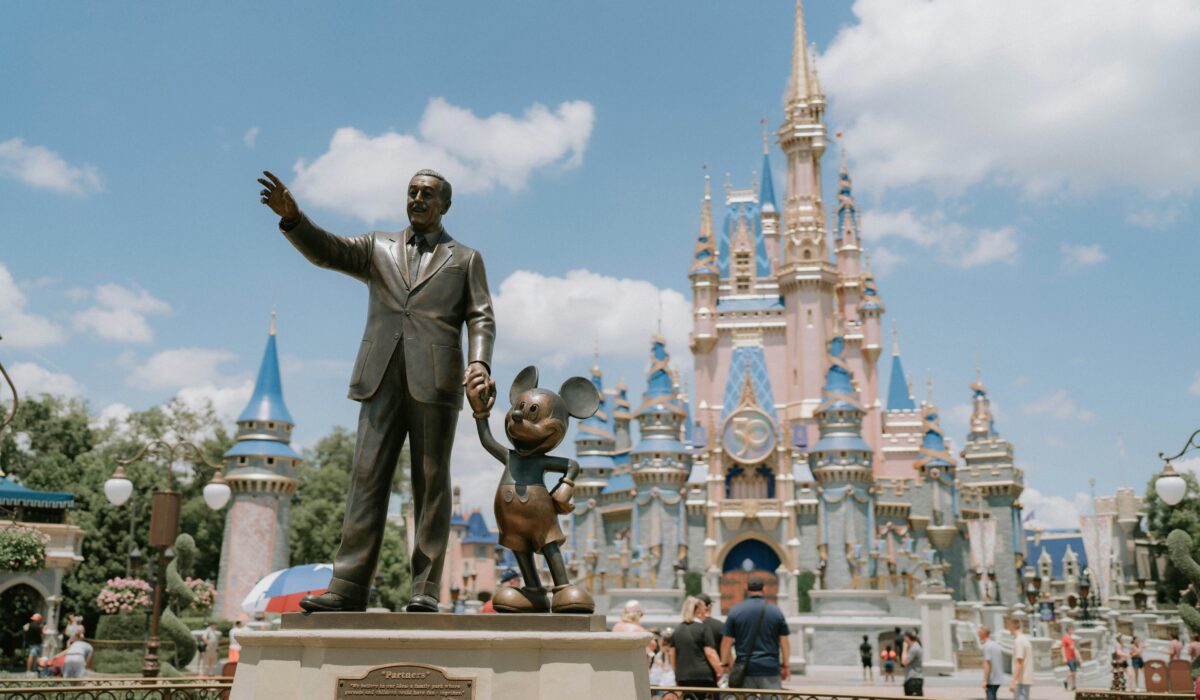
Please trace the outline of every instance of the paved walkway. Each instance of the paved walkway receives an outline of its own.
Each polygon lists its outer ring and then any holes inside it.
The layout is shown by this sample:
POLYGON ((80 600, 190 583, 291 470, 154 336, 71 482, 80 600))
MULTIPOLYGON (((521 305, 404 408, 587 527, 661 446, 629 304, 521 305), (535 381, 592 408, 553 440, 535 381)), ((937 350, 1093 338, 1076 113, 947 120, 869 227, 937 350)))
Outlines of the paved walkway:
MULTIPOLYGON (((794 676, 785 684, 785 688, 818 693, 838 693, 847 694, 857 692, 884 697, 903 697, 902 677, 899 673, 895 684, 887 684, 877 680, 872 685, 861 681, 861 668, 854 667, 809 666, 806 675, 794 676)), ((926 678, 925 687, 925 696, 942 700, 972 700, 985 698, 980 684, 980 670, 956 672, 953 676, 937 676, 926 678)), ((1043 686, 1034 686, 1032 693, 1033 700, 1073 700, 1074 695, 1063 688, 1060 682, 1056 687, 1048 683, 1043 686)), ((1000 699, 1012 698, 1005 685, 1000 688, 1000 699)))

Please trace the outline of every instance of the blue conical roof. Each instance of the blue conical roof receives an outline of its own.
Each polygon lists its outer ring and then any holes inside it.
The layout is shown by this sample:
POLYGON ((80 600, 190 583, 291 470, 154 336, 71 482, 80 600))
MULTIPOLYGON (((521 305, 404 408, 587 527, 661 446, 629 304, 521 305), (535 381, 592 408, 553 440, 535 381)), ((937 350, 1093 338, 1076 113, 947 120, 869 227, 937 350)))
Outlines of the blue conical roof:
POLYGON ((273 329, 269 336, 253 394, 246 407, 237 420, 241 421, 269 421, 295 425, 284 401, 276 345, 276 338, 273 329))
POLYGON ((776 205, 770 161, 768 153, 764 152, 763 157, 763 170, 762 181, 760 189, 760 207, 763 212, 773 212, 778 211, 776 205))
POLYGON ((902 365, 899 353, 893 355, 887 405, 887 410, 913 410, 917 407, 909 392, 907 381, 902 365))

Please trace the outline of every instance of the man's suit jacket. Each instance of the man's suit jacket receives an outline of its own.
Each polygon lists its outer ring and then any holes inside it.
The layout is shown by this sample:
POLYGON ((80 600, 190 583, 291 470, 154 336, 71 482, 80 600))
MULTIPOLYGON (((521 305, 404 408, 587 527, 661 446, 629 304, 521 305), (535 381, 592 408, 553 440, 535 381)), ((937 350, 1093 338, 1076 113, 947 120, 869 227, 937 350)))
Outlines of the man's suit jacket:
POLYGON ((374 232, 354 237, 343 237, 325 231, 302 214, 299 222, 283 234, 309 260, 319 266, 343 272, 368 284, 369 304, 366 326, 350 382, 349 398, 362 401, 375 395, 391 357, 402 337, 406 379, 411 396, 422 403, 462 406, 464 363, 461 341, 463 324, 467 326, 468 362, 481 362, 490 367, 495 331, 494 315, 482 259, 478 252, 457 242, 445 230, 416 281, 409 280, 407 244, 411 229, 396 233, 374 232))

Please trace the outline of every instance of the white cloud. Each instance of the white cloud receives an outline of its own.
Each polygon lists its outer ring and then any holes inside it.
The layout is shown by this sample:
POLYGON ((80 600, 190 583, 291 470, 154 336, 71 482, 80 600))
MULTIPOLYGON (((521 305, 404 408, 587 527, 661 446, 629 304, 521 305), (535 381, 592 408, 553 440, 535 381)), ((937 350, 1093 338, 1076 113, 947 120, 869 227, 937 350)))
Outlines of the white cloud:
POLYGON ((294 167, 296 177, 292 187, 303 205, 312 204, 349 213, 371 224, 384 220, 403 220, 405 213, 405 190, 409 179, 418 169, 433 168, 443 173, 453 185, 455 193, 483 192, 502 186, 515 191, 523 188, 534 171, 548 166, 575 167, 581 163, 595 122, 593 105, 584 101, 563 102, 553 111, 540 104, 531 105, 521 117, 500 113, 481 118, 466 109, 449 104, 440 97, 430 100, 415 134, 390 132, 373 137, 351 126, 336 129, 327 151, 310 163, 300 159, 294 167))
POLYGON ((75 397, 84 395, 84 387, 72 377, 65 373, 53 372, 35 363, 29 362, 17 362, 7 368, 20 396, 25 397, 31 397, 43 394, 50 394, 62 397, 75 397))
MULTIPOLYGON (((921 215, 911 208, 898 211, 873 210, 863 215, 865 237, 872 240, 896 239, 933 252, 939 261, 960 268, 967 269, 997 262, 1010 264, 1016 261, 1018 250, 1017 230, 1010 226, 995 228, 972 228, 949 220, 943 211, 935 210, 921 215)), ((895 262, 886 256, 883 262, 895 262)))
POLYGON ((64 193, 81 194, 100 191, 102 186, 98 171, 91 165, 73 166, 56 153, 42 146, 28 145, 19 137, 0 142, 0 175, 16 179, 31 187, 64 193))
POLYGON ((541 363, 560 368, 577 359, 591 357, 595 340, 603 357, 643 358, 649 356, 649 341, 657 331, 658 304, 661 299, 663 334, 674 362, 691 364, 687 338, 691 323, 691 304, 681 293, 670 289, 659 289, 647 281, 610 277, 583 270, 572 270, 562 277, 551 277, 528 271, 516 271, 502 282, 494 299, 497 324, 520 331, 506 334, 504 343, 498 347, 498 359, 524 363, 541 363))
POLYGON ((1043 415, 1062 420, 1076 420, 1082 422, 1089 422, 1095 417, 1095 413, 1078 405, 1076 401, 1068 395, 1065 390, 1060 389, 1027 404, 1022 408, 1027 414, 1043 415))
POLYGON ((1200 92, 1194 88, 1193 67, 1200 64, 1200 6, 1189 0, 1102 0, 1060 3, 1026 0, 998 3, 987 0, 857 0, 852 8, 858 23, 841 30, 819 62, 835 110, 848 119, 847 136, 859 165, 857 177, 873 189, 922 185, 957 194, 982 181, 1011 184, 1034 196, 1060 190, 1084 191, 1123 185, 1151 195, 1193 192, 1200 186, 1200 92))
POLYGON ((1143 208, 1127 213, 1125 220, 1127 224, 1147 229, 1166 228, 1178 222, 1188 211, 1187 201, 1177 198, 1173 198, 1167 201, 1152 201, 1146 204, 1143 208))
POLYGON ((1200 477, 1200 457, 1190 457, 1184 459, 1178 460, 1171 463, 1175 470, 1179 472, 1190 472, 1195 476, 1200 477))
POLYGON ((180 348, 156 353, 144 362, 137 365, 127 378, 127 384, 134 388, 144 390, 171 389, 183 389, 187 387, 214 385, 221 383, 224 378, 220 371, 220 366, 236 359, 236 355, 230 351, 204 348, 180 348))
POLYGON ((1061 248, 1064 268, 1077 269, 1098 264, 1107 260, 1107 255, 1099 244, 1085 245, 1076 245, 1063 242, 1061 248))
POLYGON ((1025 524, 1027 529, 1078 529, 1080 525, 1079 516, 1091 511, 1090 499, 1086 493, 1077 492, 1070 498, 1061 496, 1044 494, 1032 487, 1026 487, 1021 496, 1020 500, 1023 506, 1024 517, 1030 518, 1025 524))
POLYGON ((176 397, 188 407, 197 410, 211 404, 217 416, 223 424, 227 425, 233 422, 246 406, 253 392, 254 382, 249 379, 233 384, 221 384, 210 382, 184 387, 177 392, 176 397))
POLYGON ((243 134, 243 143, 249 148, 253 149, 256 145, 256 140, 260 132, 259 126, 252 126, 243 134))
POLYGON ((881 246, 875 246, 870 255, 870 263, 873 270, 886 275, 907 259, 904 255, 898 253, 887 247, 881 246))
POLYGON ((73 322, 78 330, 91 332, 105 339, 121 342, 147 343, 153 340, 153 331, 145 318, 150 315, 162 315, 171 312, 170 305, 144 290, 127 288, 116 284, 106 284, 96 287, 92 293, 71 290, 71 295, 78 300, 90 297, 95 301, 94 305, 74 315, 73 322))
POLYGON ((3 337, 6 346, 21 348, 33 348, 60 343, 67 337, 62 327, 47 318, 29 313, 26 309, 28 300, 4 264, 0 262, 0 333, 3 337))
POLYGON ((1188 389, 1189 394, 1196 396, 1200 396, 1200 372, 1197 372, 1193 380, 1188 389))

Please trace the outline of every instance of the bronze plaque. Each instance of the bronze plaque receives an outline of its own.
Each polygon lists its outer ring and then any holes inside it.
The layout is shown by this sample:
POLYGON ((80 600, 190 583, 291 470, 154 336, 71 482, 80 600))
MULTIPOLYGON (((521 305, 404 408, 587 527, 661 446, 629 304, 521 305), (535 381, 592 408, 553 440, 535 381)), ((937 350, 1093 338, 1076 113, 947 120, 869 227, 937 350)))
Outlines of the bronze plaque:
POLYGON ((338 678, 335 700, 349 700, 355 698, 372 698, 388 700, 475 700, 476 677, 455 677, 447 675, 444 669, 429 665, 409 663, 382 666, 371 669, 361 678, 338 678))

